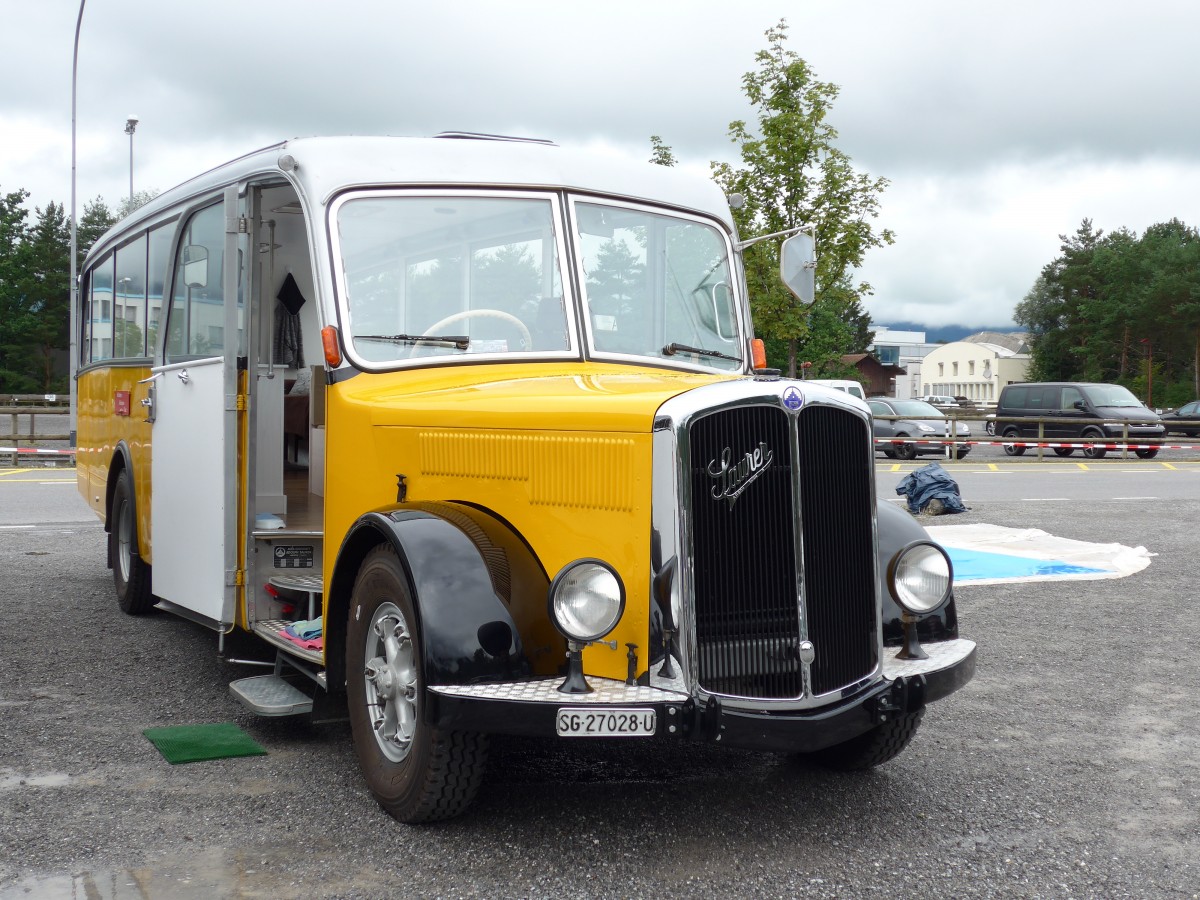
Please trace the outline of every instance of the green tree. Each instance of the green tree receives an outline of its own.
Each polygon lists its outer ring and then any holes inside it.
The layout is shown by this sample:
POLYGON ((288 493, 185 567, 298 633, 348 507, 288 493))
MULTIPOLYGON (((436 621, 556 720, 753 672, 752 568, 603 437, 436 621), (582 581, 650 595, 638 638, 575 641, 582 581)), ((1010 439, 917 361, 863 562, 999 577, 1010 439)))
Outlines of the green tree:
POLYGON ((1177 405, 1200 394, 1200 233, 1177 219, 1151 226, 1141 237, 1124 227, 1106 235, 1086 218, 1072 236, 1062 236, 1061 255, 1045 266, 1033 288, 1017 307, 1013 319, 1030 333, 1031 359, 1030 377, 1040 380, 1084 380, 1122 383, 1155 405, 1177 405))
POLYGON ((659 135, 651 135, 650 140, 653 148, 649 162, 667 167, 671 167, 675 166, 677 161, 671 148, 665 144, 659 135))
POLYGON ((29 231, 20 257, 25 270, 22 282, 19 310, 24 373, 32 383, 30 390, 41 393, 58 393, 68 389, 67 376, 59 373, 65 369, 69 337, 70 302, 69 268, 70 250, 70 227, 63 205, 51 202, 44 210, 37 210, 37 221, 29 231))
POLYGON ((830 355, 832 344, 824 337, 812 342, 814 324, 861 315, 860 301, 873 292, 869 283, 853 279, 868 249, 894 242, 892 231, 875 229, 880 195, 889 182, 855 170, 849 157, 835 145, 837 134, 827 117, 840 88, 817 79, 809 64, 786 46, 787 24, 783 20, 765 33, 770 47, 756 54, 757 69, 743 75, 743 90, 757 112, 757 130, 738 120, 729 124, 730 139, 739 146, 742 164, 712 163, 714 178, 728 194, 741 194, 745 203, 733 213, 743 239, 804 227, 811 228, 815 237, 817 299, 812 310, 804 308, 778 280, 778 241, 763 241, 746 249, 745 266, 756 330, 761 335, 787 344, 787 372, 794 378, 798 353, 830 355))
POLYGON ((101 236, 117 222, 117 218, 111 211, 103 199, 99 196, 92 200, 86 202, 76 230, 77 236, 78 263, 81 267, 83 260, 90 249, 101 236))
POLYGON ((22 314, 26 274, 24 254, 28 230, 27 211, 22 204, 29 195, 23 189, 0 195, 0 392, 24 392, 32 389, 19 358, 24 350, 24 329, 28 324, 22 314))

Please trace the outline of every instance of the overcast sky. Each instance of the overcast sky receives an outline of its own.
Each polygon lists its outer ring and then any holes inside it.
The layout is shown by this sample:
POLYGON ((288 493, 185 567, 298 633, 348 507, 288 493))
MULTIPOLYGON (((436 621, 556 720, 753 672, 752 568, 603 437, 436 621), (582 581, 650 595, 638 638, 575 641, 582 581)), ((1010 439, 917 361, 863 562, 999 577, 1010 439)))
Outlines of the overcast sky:
MULTIPOLYGON (((878 326, 906 319, 926 325, 1011 326, 1013 308, 1084 216, 1106 231, 1124 227, 1137 231, 1173 217, 1200 226, 1199 5, 1192 0, 1012 0, 987 3, 962 0, 740 0, 736 3, 609 0, 597 2, 338 0, 85 0, 78 65, 77 205, 100 195, 113 207, 129 192, 128 114, 141 118, 133 141, 134 189, 164 189, 235 156, 281 139, 318 134, 426 135, 456 129, 544 137, 571 146, 605 145, 636 158, 649 158, 649 135, 659 134, 683 164, 707 175, 709 160, 738 160, 726 133, 730 120, 753 117, 740 88, 769 27, 786 17, 790 47, 808 61, 820 79, 842 87, 830 117, 858 170, 889 179, 879 224, 897 232, 895 245, 871 251, 861 275, 877 289, 866 305, 878 326)), ((26 189, 32 206, 70 202, 71 62, 78 0, 0 0, 7 40, 0 58, 0 192, 26 189)))

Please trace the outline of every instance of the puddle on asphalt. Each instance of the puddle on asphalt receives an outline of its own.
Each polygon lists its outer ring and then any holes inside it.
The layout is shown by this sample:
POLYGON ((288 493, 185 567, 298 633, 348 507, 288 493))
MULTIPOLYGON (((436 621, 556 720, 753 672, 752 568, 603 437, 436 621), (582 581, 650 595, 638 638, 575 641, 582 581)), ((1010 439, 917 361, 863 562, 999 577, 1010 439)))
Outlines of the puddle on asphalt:
POLYGON ((254 854, 223 848, 210 848, 184 860, 172 860, 150 867, 65 874, 30 876, 0 889, 0 900, 148 900, 169 897, 173 900, 218 900, 222 898, 267 899, 295 895, 294 874, 278 867, 262 853, 254 854))
POLYGON ((13 790, 22 787, 59 787, 66 786, 70 781, 70 776, 65 773, 48 773, 37 775, 23 775, 10 770, 0 770, 0 791, 13 790))

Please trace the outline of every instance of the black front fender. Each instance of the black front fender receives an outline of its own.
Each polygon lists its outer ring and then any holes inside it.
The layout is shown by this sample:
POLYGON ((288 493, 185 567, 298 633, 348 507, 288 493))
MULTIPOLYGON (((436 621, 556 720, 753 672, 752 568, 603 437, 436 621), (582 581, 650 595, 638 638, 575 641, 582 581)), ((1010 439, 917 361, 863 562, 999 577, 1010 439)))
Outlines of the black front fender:
POLYGON ((430 504, 404 506, 364 514, 350 529, 339 551, 332 582, 329 610, 327 661, 333 669, 344 669, 345 618, 359 566, 369 550, 385 541, 395 548, 408 579, 417 615, 427 685, 467 684, 513 679, 529 672, 521 637, 504 596, 512 590, 503 577, 508 568, 504 548, 496 548, 460 508, 430 504))

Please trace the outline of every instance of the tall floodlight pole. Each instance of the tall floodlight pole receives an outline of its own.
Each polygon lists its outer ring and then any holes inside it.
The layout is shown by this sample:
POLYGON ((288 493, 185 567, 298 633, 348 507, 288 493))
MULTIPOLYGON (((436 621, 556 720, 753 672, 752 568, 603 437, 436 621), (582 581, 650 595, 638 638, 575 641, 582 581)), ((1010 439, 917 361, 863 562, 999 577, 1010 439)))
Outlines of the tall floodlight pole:
POLYGON ((71 225, 70 258, 69 369, 69 429, 71 446, 76 447, 77 399, 76 376, 78 357, 78 339, 79 329, 78 312, 76 194, 76 111, 78 54, 81 25, 86 0, 80 0, 74 39, 72 74, 71 117, 71 225))
POLYGON ((125 132, 129 137, 129 193, 130 209, 126 212, 132 212, 133 192, 133 137, 139 120, 136 115, 131 114, 127 119, 125 127, 125 132))

